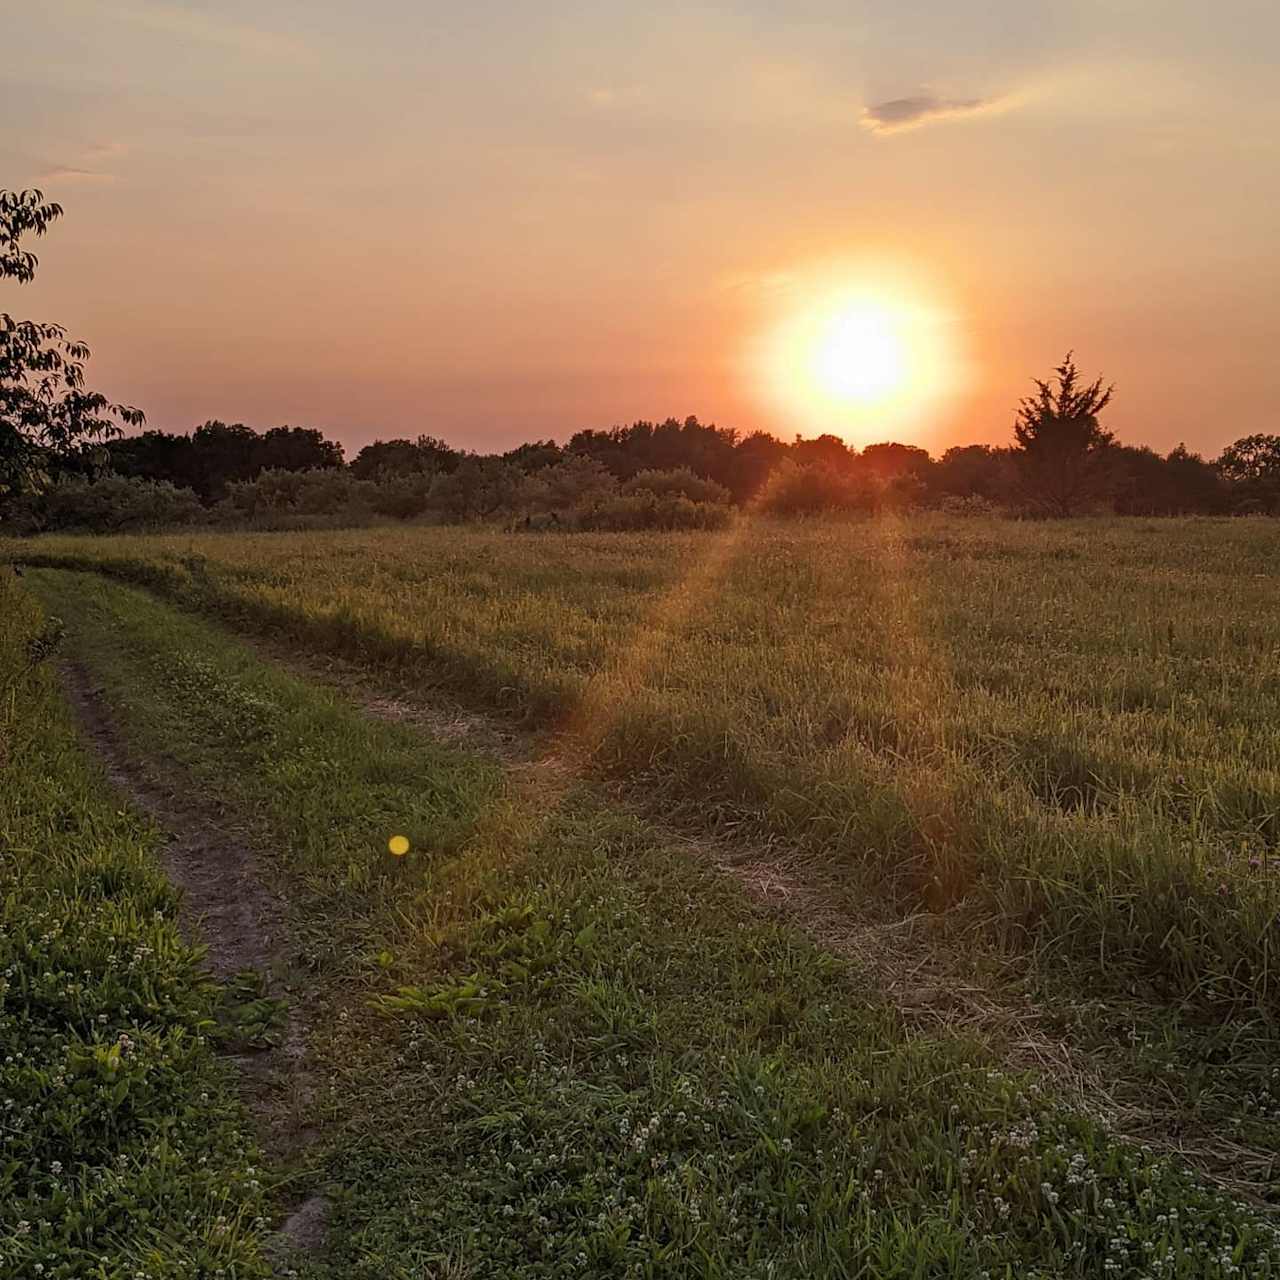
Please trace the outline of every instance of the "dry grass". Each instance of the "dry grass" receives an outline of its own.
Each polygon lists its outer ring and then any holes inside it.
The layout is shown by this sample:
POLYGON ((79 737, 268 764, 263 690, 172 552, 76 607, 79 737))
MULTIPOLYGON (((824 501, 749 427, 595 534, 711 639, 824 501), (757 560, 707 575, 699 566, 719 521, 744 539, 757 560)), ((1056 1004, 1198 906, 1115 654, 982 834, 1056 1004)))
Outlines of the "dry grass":
POLYGON ((524 536, 455 528, 91 540, 54 539, 22 547, 24 557, 103 568, 324 652, 336 652, 557 732, 561 749, 651 792, 656 804, 715 828, 743 828, 793 844, 903 912, 961 910, 988 923, 1000 944, 1079 969, 1084 982, 1151 983, 1172 997, 1227 1009, 1280 1005, 1274 954, 1280 898, 1280 683, 1275 676, 1280 530, 1265 521, 1068 522, 1050 526, 931 518, 798 527, 743 521, 721 535, 524 536))
MULTIPOLYGON (((1061 1012, 1045 1009, 1017 980, 1017 965, 986 948, 977 929, 958 937, 955 922, 944 913, 918 911, 902 917, 886 910, 884 902, 855 895, 810 858, 731 835, 690 835, 687 827, 663 831, 663 838, 735 879, 762 909, 799 928, 827 951, 851 960, 900 1011, 907 1033, 930 1037, 971 1036, 1014 1072, 1031 1071, 1051 1082, 1056 1093, 1123 1140, 1143 1144, 1172 1157, 1232 1196, 1259 1206, 1270 1206, 1274 1148, 1235 1141, 1212 1123, 1189 1119, 1184 1099, 1175 1090, 1163 1096, 1137 1090, 1114 1051, 1085 1046, 1060 1030, 1061 1012)), ((351 696, 371 718, 418 727, 431 737, 492 758, 509 772, 520 794, 545 811, 563 803, 568 790, 585 782, 581 765, 538 736, 496 716, 464 707, 446 693, 386 689, 362 669, 330 659, 323 665, 290 654, 286 661, 295 672, 351 696)), ((614 796, 642 811, 650 824, 662 822, 636 787, 614 788, 614 796)))

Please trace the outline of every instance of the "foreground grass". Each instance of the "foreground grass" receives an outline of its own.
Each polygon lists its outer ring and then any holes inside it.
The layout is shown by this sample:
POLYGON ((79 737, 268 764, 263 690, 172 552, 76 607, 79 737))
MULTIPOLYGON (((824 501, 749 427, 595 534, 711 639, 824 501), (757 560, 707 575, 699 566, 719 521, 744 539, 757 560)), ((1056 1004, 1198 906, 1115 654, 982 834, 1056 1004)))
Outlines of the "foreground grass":
POLYGON ((82 751, 46 661, 57 629, 6 569, 0 572, 0 1274, 7 1277, 123 1280, 265 1275, 259 1249, 264 1199, 252 1144, 244 1136, 241 1113, 211 1046, 217 992, 201 973, 199 956, 178 935, 175 897, 157 863, 157 834, 135 815, 126 814, 82 751))
POLYGON ((314 1104, 322 1136, 301 1173, 332 1196, 336 1215, 328 1253, 296 1265, 307 1276, 699 1277, 1264 1276, 1280 1272, 1280 1243, 1272 1226, 1058 1106, 1030 1080, 1003 1075, 978 1046, 953 1038, 913 1038, 859 976, 787 927, 757 918, 732 884, 665 844, 651 829, 573 789, 533 795, 464 756, 429 746, 407 728, 369 723, 336 698, 264 665, 241 645, 137 591, 80 575, 39 573, 38 588, 70 622, 76 651, 106 686, 128 741, 251 826, 296 888, 291 942, 314 984, 304 996, 325 1083, 314 1104), (414 848, 397 862, 385 850, 390 832, 409 834, 414 848))
POLYGON ((933 518, 792 527, 744 521, 724 535, 515 536, 447 528, 314 534, 43 540, 13 551, 34 561, 89 567, 151 585, 188 604, 454 689, 560 729, 599 768, 643 783, 663 807, 778 833, 914 908, 967 906, 1005 944, 1077 970, 1082 986, 1146 987, 1194 1005, 1275 1011, 1280 1002, 1276 957, 1280 895, 1280 692, 1272 657, 1280 609, 1280 528, 1263 521, 1080 521, 1049 526, 933 518))

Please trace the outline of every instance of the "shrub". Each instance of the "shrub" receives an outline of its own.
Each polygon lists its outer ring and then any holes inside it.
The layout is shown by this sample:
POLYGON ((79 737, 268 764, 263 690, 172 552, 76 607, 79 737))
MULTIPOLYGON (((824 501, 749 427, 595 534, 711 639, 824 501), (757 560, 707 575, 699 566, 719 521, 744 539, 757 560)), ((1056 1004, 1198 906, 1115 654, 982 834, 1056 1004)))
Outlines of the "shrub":
POLYGON ((467 457, 451 473, 435 475, 428 492, 428 509, 447 521, 458 522, 487 518, 516 507, 522 479, 517 469, 499 459, 467 457))
POLYGON ((937 509, 946 514, 955 516, 979 518, 996 516, 1002 513, 1002 509, 998 504, 977 493, 962 496, 954 494, 945 495, 937 504, 937 509))
POLYGON ((63 530, 96 533, 141 531, 193 524, 204 519, 205 511, 194 492, 165 482, 109 475, 95 478, 68 476, 39 493, 27 495, 5 512, 5 523, 21 534, 63 530))
POLYGON ((725 503, 695 502, 679 494, 662 497, 647 491, 628 495, 616 495, 595 503, 577 508, 570 513, 569 527, 585 531, 679 530, 704 530, 725 528, 733 517, 730 507, 725 503))
POLYGON ((429 472, 399 476, 385 476, 369 488, 368 501, 373 511, 380 515, 405 520, 422 515, 429 509, 433 476, 429 472))
POLYGON ((595 458, 579 454, 569 454, 561 461, 542 468, 524 478, 513 501, 514 508, 535 512, 568 512, 576 508, 585 508, 597 502, 606 500, 617 493, 616 480, 604 465, 595 458))
POLYGON ((834 511, 873 511, 878 503, 875 491, 864 481, 841 474, 828 468, 784 462, 772 473, 761 500, 761 509, 771 514, 795 516, 834 511))
POLYGON ((647 492, 659 497, 682 496, 696 503, 715 503, 726 505, 732 500, 728 489, 715 481, 699 476, 686 467, 667 470, 643 470, 621 485, 621 494, 629 495, 647 492))
POLYGON ((219 515, 233 519, 269 517, 282 515, 331 516, 357 522, 368 519, 372 509, 371 502, 374 485, 340 469, 315 469, 308 471, 268 470, 252 481, 232 482, 227 500, 219 509, 219 515))

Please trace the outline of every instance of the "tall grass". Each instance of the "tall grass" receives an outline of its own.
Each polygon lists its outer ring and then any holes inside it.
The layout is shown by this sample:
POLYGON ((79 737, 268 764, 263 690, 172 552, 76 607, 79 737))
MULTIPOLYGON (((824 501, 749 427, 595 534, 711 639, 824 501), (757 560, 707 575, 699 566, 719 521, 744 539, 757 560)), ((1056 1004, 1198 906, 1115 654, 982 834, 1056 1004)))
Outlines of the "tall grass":
POLYGON ((307 1026, 315 1142, 296 1176, 329 1195, 333 1207, 325 1249, 293 1264, 309 1280, 464 1275, 480 1280, 812 1278, 888 1280, 1162 1276, 1213 1280, 1280 1275, 1280 1230, 1062 1105, 1036 1081, 1005 1073, 985 1048, 953 1034, 913 1035, 860 971, 822 950, 789 923, 762 917, 736 882, 594 788, 571 783, 539 794, 463 750, 430 741, 410 725, 375 721, 336 694, 283 671, 220 629, 131 587, 79 575, 38 572, 30 580, 67 620, 69 643, 96 683, 128 750, 237 817, 276 868, 289 899, 285 947, 296 963, 295 997, 307 1026), (393 860, 386 836, 406 834, 411 849, 393 860))
POLYGON ((1009 945, 1033 948, 1127 982, 1137 975, 1178 996, 1219 1005, 1280 1003, 1275 963, 1280 855, 1279 529, 1264 521, 1087 521, 1040 525, 933 517, 795 526, 744 522, 719 535, 642 534, 521 537, 486 531, 426 529, 321 534, 45 541, 20 548, 26 558, 117 573, 245 623, 451 686, 532 720, 559 725, 600 770, 643 780, 668 807, 759 825, 873 881, 904 904, 973 910, 1009 945))

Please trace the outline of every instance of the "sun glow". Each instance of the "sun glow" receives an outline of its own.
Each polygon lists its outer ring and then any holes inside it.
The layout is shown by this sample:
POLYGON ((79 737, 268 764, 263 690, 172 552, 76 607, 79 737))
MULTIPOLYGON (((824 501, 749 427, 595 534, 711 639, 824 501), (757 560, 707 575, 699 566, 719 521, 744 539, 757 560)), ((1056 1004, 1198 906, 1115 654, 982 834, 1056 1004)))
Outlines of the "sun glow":
POLYGON ((788 286, 775 295, 777 309, 764 336, 750 351, 752 374, 762 398, 796 430, 807 435, 831 431, 857 445, 918 432, 943 398, 961 391, 961 372, 950 314, 909 278, 864 270, 860 272, 822 272, 809 279, 788 278, 788 286))
POLYGON ((908 375, 909 356, 899 320, 892 309, 874 300, 857 300, 842 307, 824 322, 823 330, 816 337, 807 372, 816 387, 833 397, 855 403, 869 403, 885 398, 900 390, 908 375))

